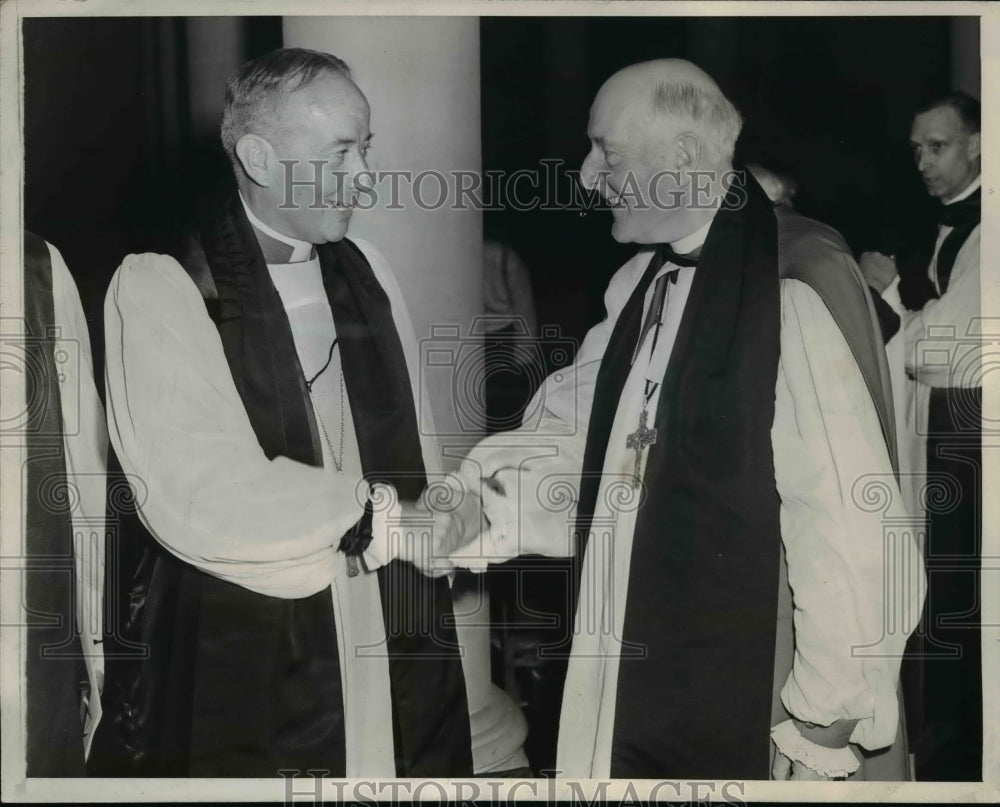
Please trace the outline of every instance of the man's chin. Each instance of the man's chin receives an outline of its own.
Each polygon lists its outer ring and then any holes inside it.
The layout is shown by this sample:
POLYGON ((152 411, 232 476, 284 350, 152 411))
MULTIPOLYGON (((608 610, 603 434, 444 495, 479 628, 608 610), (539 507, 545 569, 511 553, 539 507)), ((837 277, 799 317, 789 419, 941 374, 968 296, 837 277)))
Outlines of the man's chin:
POLYGON ((616 241, 623 244, 635 241, 635 234, 626 222, 621 222, 616 218, 613 223, 611 230, 611 236, 616 241))
POLYGON ((643 232, 632 226, 628 226, 627 223, 615 221, 612 227, 611 234, 613 239, 617 242, 623 244, 634 244, 640 246, 647 245, 659 242, 648 234, 643 232))
POLYGON ((337 242, 346 237, 348 230, 348 221, 341 223, 331 224, 325 227, 321 233, 325 243, 337 242))

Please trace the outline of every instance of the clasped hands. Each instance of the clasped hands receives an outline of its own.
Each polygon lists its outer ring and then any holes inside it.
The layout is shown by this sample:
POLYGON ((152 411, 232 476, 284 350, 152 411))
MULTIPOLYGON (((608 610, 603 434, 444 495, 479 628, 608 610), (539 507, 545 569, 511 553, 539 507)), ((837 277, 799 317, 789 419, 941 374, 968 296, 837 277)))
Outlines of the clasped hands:
POLYGON ((528 517, 519 507, 518 487, 519 479, 513 469, 502 467, 487 477, 476 477, 473 490, 460 476, 448 475, 429 484, 418 501, 402 504, 401 520, 404 533, 413 536, 396 556, 411 562, 429 576, 439 576, 453 571, 457 564, 475 571, 484 571, 491 563, 502 563, 520 555, 539 555, 551 557, 567 557, 573 554, 576 545, 566 537, 565 512, 536 508, 538 512, 551 515, 551 521, 536 518, 529 528, 523 521, 528 517))
POLYGON ((484 515, 482 499, 476 492, 470 490, 455 477, 448 476, 429 484, 416 502, 401 502, 399 518, 402 538, 397 557, 412 563, 428 577, 438 577, 451 573, 456 568, 450 556, 454 551, 476 539, 489 525, 484 515))
POLYGON ((860 256, 859 267, 867 284, 880 294, 890 285, 897 275, 898 271, 894 257, 878 252, 865 252, 860 256))

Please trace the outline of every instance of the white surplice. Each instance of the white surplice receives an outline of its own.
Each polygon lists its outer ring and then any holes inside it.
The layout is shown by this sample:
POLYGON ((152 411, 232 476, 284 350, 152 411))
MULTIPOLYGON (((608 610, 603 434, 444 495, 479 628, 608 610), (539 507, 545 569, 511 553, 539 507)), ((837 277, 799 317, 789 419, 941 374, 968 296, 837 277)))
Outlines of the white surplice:
MULTIPOLYGON (((937 299, 929 300, 920 311, 910 312, 901 303, 898 277, 883 291, 882 297, 900 317, 900 328, 886 345, 893 389, 904 498, 911 513, 923 515, 927 461, 927 419, 931 388, 980 387, 982 383, 982 363, 984 347, 983 323, 980 307, 980 242, 981 226, 976 226, 957 253, 946 292, 937 299)), ((940 295, 941 290, 937 275, 937 256, 944 241, 953 228, 941 225, 927 273, 940 295)), ((961 193, 945 204, 952 204, 966 198, 981 187, 981 181, 978 177, 961 193)))
POLYGON ((102 714, 100 694, 104 673, 104 659, 100 643, 103 637, 103 594, 105 563, 106 483, 107 432, 104 411, 96 388, 88 327, 77 288, 59 250, 47 243, 52 272, 53 315, 56 328, 54 350, 67 360, 57 363, 67 480, 74 492, 69 498, 76 577, 76 616, 90 688, 87 717, 84 728, 85 755, 89 755, 90 745, 102 714))
MULTIPOLYGON (((820 296, 800 280, 781 280, 781 350, 772 436, 782 535, 794 599, 796 648, 792 671, 782 689, 782 704, 798 719, 825 726, 841 719, 857 719, 851 740, 870 750, 891 744, 898 724, 897 681, 905 640, 919 616, 925 583, 919 556, 908 534, 886 541, 883 519, 900 514, 872 503, 866 481, 894 490, 895 480, 875 406, 847 342, 820 296)), ((607 318, 589 331, 572 366, 550 375, 526 410, 525 425, 517 431, 490 436, 472 451, 460 471, 466 485, 482 492, 491 530, 452 558, 474 569, 527 552, 563 556, 571 553, 576 497, 597 373, 616 321, 653 254, 643 250, 613 276, 605 296, 607 318)), ((625 443, 636 427, 648 376, 661 379, 695 270, 682 270, 669 295, 655 355, 644 345, 623 388, 611 433, 584 563, 571 658, 564 691, 556 767, 567 777, 602 778, 609 776, 619 665, 634 526, 641 497, 631 483, 636 455, 625 443)), ((658 389, 649 404, 649 424, 655 422, 658 389)), ((889 507, 898 507, 898 494, 885 497, 889 507)))
MULTIPOLYGON (((314 384, 314 407, 333 445, 323 439, 324 467, 314 467, 279 456, 269 461, 263 453, 235 385, 216 328, 207 313, 201 294, 180 264, 167 255, 128 255, 113 279, 106 301, 108 423, 111 440, 125 471, 141 482, 137 497, 141 519, 157 540, 176 556, 207 573, 265 595, 299 599, 329 588, 334 605, 343 688, 348 776, 395 776, 388 665, 378 583, 373 567, 392 558, 384 551, 355 577, 348 577, 346 555, 335 550, 342 536, 362 515, 367 495, 345 387, 342 472, 338 472, 330 454, 340 453, 340 350, 314 384)), ((268 267, 289 317, 296 350, 307 379, 323 366, 336 333, 316 261, 268 267)), ((370 244, 356 241, 389 299, 408 367, 415 403, 420 401, 418 350, 411 322, 397 285, 382 256, 370 244)), ((429 477, 441 472, 439 456, 430 436, 435 433, 430 413, 417 404, 422 454, 429 477)))

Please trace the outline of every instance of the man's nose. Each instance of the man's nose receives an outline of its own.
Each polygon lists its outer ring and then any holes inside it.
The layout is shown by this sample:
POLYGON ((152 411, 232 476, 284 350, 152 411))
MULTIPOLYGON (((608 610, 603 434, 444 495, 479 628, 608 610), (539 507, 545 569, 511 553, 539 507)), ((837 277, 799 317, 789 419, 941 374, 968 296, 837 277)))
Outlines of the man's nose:
POLYGON ((359 181, 359 175, 367 175, 369 171, 366 159, 361 153, 354 155, 350 155, 345 161, 342 167, 343 173, 343 178, 345 189, 352 192, 363 184, 363 180, 359 181))
POLYGON ((585 158, 581 166, 579 174, 579 181, 582 187, 587 190, 594 190, 596 186, 598 177, 598 172, 596 166, 596 162, 592 151, 585 158))
POLYGON ((929 158, 925 153, 921 153, 917 160, 917 165, 918 171, 922 174, 926 173, 926 171, 930 166, 931 162, 929 158))

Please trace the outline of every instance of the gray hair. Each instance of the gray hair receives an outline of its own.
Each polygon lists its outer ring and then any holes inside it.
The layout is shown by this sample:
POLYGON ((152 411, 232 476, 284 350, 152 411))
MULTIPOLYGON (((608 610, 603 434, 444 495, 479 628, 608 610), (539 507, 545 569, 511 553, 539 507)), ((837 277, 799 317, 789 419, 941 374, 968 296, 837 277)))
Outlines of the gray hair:
POLYGON ((720 91, 687 82, 660 81, 656 86, 653 99, 653 109, 658 114, 674 117, 682 117, 694 124, 704 136, 717 164, 732 163, 736 140, 742 127, 743 121, 737 109, 720 91))
POLYGON ((244 64, 227 79, 220 135, 223 147, 235 170, 240 167, 235 152, 236 142, 249 132, 272 140, 281 130, 281 105, 288 94, 308 84, 321 74, 332 73, 350 78, 350 70, 345 62, 331 54, 300 48, 282 48, 274 51, 244 64))

